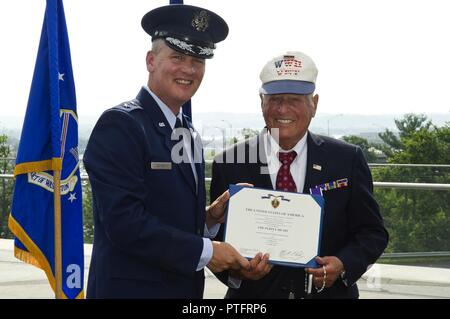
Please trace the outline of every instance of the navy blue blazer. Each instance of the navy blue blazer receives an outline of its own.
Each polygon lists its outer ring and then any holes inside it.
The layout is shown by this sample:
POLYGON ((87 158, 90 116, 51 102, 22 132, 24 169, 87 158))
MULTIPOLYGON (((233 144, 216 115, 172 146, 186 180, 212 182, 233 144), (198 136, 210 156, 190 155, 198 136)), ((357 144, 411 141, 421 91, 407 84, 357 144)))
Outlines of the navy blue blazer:
MULTIPOLYGON (((334 139, 309 133, 307 139, 307 169, 303 193, 309 193, 309 189, 321 184, 345 178, 349 179, 347 187, 323 192, 325 203, 320 256, 337 256, 343 263, 346 271, 347 287, 339 278, 332 287, 324 289, 323 293, 311 295, 315 298, 358 298, 358 290, 355 283, 367 269, 369 265, 375 262, 387 246, 388 235, 379 212, 379 207, 373 196, 373 186, 371 174, 360 147, 334 139)), ((215 198, 232 184, 243 182, 251 183, 256 187, 273 189, 269 174, 260 174, 261 168, 266 166, 264 138, 260 135, 233 147, 226 151, 225 158, 236 158, 239 149, 245 152, 245 164, 241 153, 239 162, 224 164, 224 154, 219 155, 213 162, 211 192, 211 198, 215 198)), ((226 297, 235 298, 288 298, 290 291, 297 298, 304 297, 304 269, 275 265, 267 276, 257 281, 243 281, 239 289, 229 289, 226 297)), ((226 284, 228 276, 227 272, 217 276, 226 284)), ((223 240, 222 230, 217 236, 217 240, 223 240)))
MULTIPOLYGON (((196 187, 190 164, 175 164, 171 158, 171 151, 176 142, 171 139, 172 130, 164 115, 152 97, 146 90, 142 88, 136 99, 121 104, 104 112, 98 121, 90 137, 84 157, 84 165, 89 175, 93 195, 94 233, 94 242, 88 280, 87 298, 202 298, 204 286, 204 271, 196 271, 203 247, 202 237, 205 223, 205 201, 204 164, 201 144, 197 139, 196 146, 201 155, 201 163, 195 164, 198 177, 198 192, 196 187)), ((191 123, 186 117, 185 122, 192 129, 191 123)))

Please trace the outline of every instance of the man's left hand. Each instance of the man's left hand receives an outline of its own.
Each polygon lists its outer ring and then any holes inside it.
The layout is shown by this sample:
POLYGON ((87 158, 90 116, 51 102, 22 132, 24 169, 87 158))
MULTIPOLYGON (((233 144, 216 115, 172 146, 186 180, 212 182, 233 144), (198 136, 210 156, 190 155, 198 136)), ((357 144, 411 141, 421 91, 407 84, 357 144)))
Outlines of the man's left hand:
POLYGON ((223 223, 225 219, 225 211, 226 205, 230 197, 229 191, 227 190, 214 201, 211 205, 207 207, 206 212, 206 223, 208 227, 210 227, 218 223, 223 223))
MULTIPOLYGON (((228 201, 230 197, 229 191, 227 190, 214 201, 211 205, 206 208, 206 223, 209 228, 218 223, 224 223, 225 219, 225 209, 228 201)), ((253 187, 253 185, 248 183, 239 183, 236 185, 244 186, 253 187)))
POLYGON ((323 267, 317 268, 307 268, 306 272, 313 275, 314 285, 319 288, 323 286, 324 279, 325 281, 325 287, 328 288, 332 286, 336 280, 344 270, 344 266, 340 259, 334 256, 326 256, 324 257, 316 257, 316 262, 323 267), (325 277, 324 266, 325 267, 326 275, 325 277))

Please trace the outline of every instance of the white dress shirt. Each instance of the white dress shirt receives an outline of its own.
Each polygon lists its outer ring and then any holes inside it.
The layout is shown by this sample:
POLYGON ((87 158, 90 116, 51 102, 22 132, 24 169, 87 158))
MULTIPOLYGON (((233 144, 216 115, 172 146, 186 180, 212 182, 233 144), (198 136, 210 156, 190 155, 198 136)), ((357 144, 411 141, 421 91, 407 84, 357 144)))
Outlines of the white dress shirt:
POLYGON ((287 152, 294 151, 298 154, 293 161, 290 166, 290 172, 293 178, 297 188, 297 193, 303 193, 304 184, 306 175, 307 159, 307 132, 297 143, 293 148, 289 150, 285 150, 280 147, 275 140, 270 134, 266 134, 265 142, 265 151, 267 159, 267 163, 273 189, 276 189, 276 180, 279 168, 282 167, 278 157, 278 152, 287 152))

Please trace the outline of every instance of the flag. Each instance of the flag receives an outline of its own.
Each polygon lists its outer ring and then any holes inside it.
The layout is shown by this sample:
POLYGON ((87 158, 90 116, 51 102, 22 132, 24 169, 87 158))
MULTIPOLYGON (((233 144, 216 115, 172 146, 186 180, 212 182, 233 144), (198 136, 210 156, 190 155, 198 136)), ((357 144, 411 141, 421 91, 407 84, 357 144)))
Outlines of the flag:
MULTIPOLYGON (((183 114, 189 117, 192 123, 192 115, 191 104, 191 100, 189 100, 182 106, 183 114)), ((169 4, 183 4, 183 0, 170 0, 169 4)))
POLYGON ((76 100, 68 37, 62 0, 47 0, 46 8, 35 68, 14 171, 15 183, 9 226, 15 237, 14 255, 18 258, 44 270, 52 288, 55 292, 55 270, 54 171, 61 170, 60 202, 61 219, 62 283, 62 297, 71 298, 83 298, 84 266, 82 210, 82 193, 79 169, 78 140, 78 121, 76 109, 76 100))

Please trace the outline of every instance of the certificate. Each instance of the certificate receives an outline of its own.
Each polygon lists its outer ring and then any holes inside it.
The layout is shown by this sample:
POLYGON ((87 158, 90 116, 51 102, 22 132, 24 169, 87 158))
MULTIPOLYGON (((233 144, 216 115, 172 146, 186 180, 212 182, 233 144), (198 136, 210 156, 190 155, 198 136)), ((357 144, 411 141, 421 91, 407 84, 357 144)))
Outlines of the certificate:
POLYGON ((271 263, 295 267, 318 267, 314 257, 319 256, 324 201, 322 196, 279 191, 234 185, 230 185, 230 198, 228 206, 225 233, 225 241, 229 243, 241 253, 244 257, 253 258, 258 252, 269 253, 271 263))

